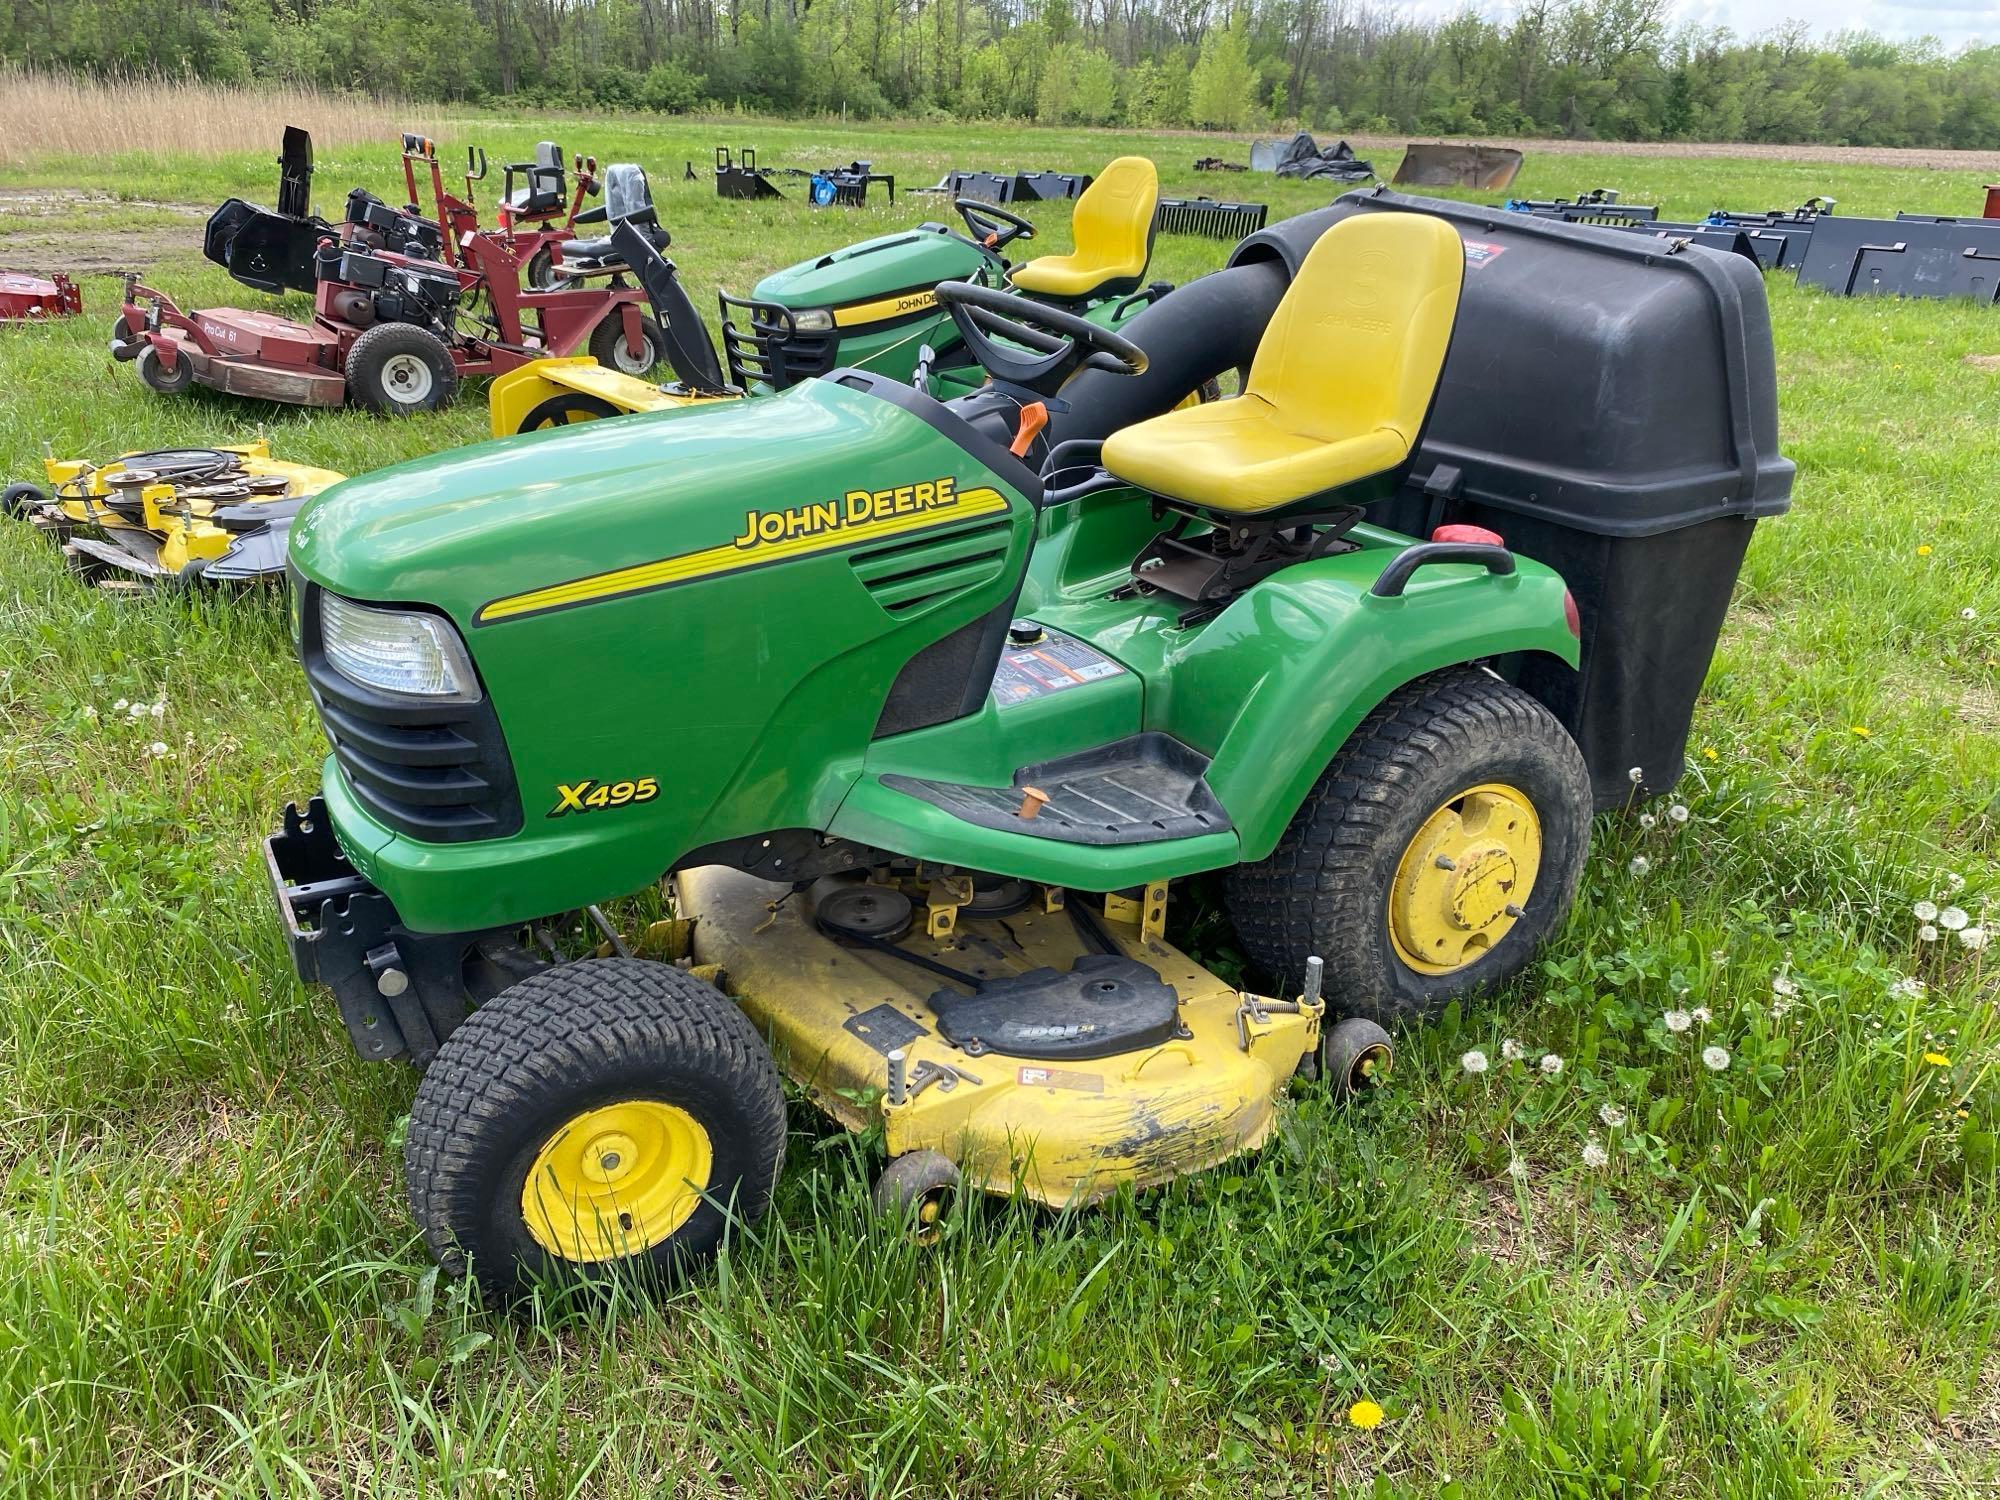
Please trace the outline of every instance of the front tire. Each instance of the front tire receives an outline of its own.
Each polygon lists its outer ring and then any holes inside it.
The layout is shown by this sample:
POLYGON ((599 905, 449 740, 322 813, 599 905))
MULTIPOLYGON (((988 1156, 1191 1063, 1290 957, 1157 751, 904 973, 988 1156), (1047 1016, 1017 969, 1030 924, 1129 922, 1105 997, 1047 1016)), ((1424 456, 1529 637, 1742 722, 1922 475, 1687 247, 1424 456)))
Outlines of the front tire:
POLYGON ((660 1279, 679 1275, 715 1254, 733 1220, 754 1221, 768 1208, 785 1141, 784 1101, 776 1069, 749 1019, 716 989, 671 966, 639 960, 609 959, 569 963, 532 975, 474 1011, 449 1037, 422 1078, 411 1113, 404 1165, 411 1209, 434 1255, 452 1275, 471 1271, 488 1293, 516 1296, 540 1280, 660 1279))
POLYGON ((641 352, 635 359, 627 347, 622 317, 615 308, 594 328, 589 341, 589 353, 602 365, 632 377, 644 377, 664 358, 664 337, 656 320, 645 316, 640 317, 641 352))
POLYGON ((1592 798, 1581 754, 1562 726, 1536 699, 1486 672, 1465 666, 1424 677, 1392 694, 1363 721, 1314 785, 1270 856, 1232 870, 1226 889, 1227 908, 1247 954, 1294 989, 1310 953, 1324 956, 1325 988, 1333 1010, 1391 1025, 1434 1017, 1448 1002, 1517 974, 1566 913, 1588 852, 1592 798))
POLYGON ((356 338, 347 355, 344 371, 349 398, 364 408, 386 415, 402 415, 445 407, 455 398, 459 380, 449 346, 437 335, 413 324, 383 323, 367 329, 356 338))
POLYGON ((184 352, 180 354, 172 372, 167 371, 156 348, 149 344, 137 354, 136 367, 140 379, 147 387, 162 395, 177 395, 185 392, 192 384, 194 371, 192 362, 184 352))

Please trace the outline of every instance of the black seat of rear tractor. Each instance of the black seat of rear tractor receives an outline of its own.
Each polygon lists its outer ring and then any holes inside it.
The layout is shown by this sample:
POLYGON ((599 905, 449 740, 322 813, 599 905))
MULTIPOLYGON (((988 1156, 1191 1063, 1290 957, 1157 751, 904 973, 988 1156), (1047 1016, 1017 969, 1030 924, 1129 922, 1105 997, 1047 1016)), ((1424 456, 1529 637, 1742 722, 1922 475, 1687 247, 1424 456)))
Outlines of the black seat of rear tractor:
MULTIPOLYGON (((584 261, 618 259, 610 236, 572 240, 561 245, 564 262, 573 264, 584 261)), ((634 225, 656 249, 664 250, 672 243, 669 231, 656 223, 634 225)))
POLYGON ((566 184, 563 154, 559 144, 549 141, 537 143, 534 162, 509 164, 505 169, 508 182, 507 206, 515 218, 543 217, 561 210, 565 201, 566 184), (515 174, 525 175, 525 186, 519 189, 511 187, 515 174))
MULTIPOLYGON (((577 223, 628 223, 638 229, 655 248, 664 251, 671 243, 670 234, 660 223, 644 170, 633 163, 610 164, 605 173, 605 202, 599 207, 577 217, 577 223)), ((571 240, 561 247, 565 264, 618 259, 609 235, 595 238, 571 240)))

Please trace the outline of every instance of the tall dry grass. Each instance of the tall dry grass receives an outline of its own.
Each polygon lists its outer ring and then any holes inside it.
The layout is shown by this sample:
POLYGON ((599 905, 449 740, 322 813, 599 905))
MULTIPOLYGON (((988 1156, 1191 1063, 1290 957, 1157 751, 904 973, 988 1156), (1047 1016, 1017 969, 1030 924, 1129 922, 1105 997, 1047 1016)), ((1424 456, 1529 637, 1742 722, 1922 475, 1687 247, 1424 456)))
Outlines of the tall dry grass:
POLYGON ((385 118, 432 135, 439 133, 435 109, 293 85, 241 87, 170 76, 144 75, 110 79, 0 65, 0 165, 21 165, 47 155, 102 155, 135 151, 188 152, 206 155, 273 148, 280 123, 306 126, 319 147, 383 139, 385 118))

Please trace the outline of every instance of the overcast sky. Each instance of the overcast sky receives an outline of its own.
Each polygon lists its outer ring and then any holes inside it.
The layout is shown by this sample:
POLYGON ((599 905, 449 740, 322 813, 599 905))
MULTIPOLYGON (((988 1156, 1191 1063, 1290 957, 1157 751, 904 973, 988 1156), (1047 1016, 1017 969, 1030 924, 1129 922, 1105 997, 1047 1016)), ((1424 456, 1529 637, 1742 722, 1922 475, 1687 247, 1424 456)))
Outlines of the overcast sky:
MULTIPOLYGON (((1805 19, 1819 32, 1830 33, 1847 28, 1864 28, 1894 39, 1935 36, 1951 51, 1968 42, 2000 43, 2000 0, 1811 0, 1671 0, 1672 22, 1692 21, 1705 26, 1727 26, 1746 37, 1795 17, 1805 19)), ((1463 0, 1410 0, 1410 8, 1424 15, 1445 16, 1461 10, 1463 0)), ((1497 19, 1513 10, 1509 0, 1471 0, 1475 9, 1497 19)))

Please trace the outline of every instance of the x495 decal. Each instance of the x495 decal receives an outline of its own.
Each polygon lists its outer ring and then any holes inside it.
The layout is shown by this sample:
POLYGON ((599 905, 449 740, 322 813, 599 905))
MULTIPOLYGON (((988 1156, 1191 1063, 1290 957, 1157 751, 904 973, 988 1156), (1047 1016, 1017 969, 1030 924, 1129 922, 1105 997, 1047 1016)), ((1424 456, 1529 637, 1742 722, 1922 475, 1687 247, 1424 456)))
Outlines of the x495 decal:
POLYGON ((546 815, 552 819, 571 814, 646 803, 657 797, 659 789, 656 777, 645 776, 633 779, 608 782, 587 778, 573 784, 557 784, 558 802, 546 815))

